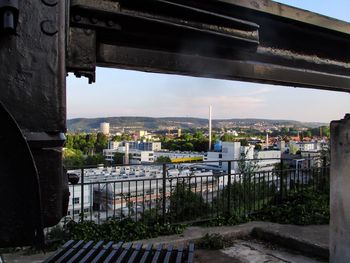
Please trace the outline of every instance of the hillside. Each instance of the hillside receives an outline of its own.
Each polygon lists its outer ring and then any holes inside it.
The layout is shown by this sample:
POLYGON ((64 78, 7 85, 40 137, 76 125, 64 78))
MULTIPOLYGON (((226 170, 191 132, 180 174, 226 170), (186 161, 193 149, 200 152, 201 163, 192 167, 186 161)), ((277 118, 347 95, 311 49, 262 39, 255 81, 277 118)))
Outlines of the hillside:
MULTIPOLYGON (((194 128, 204 128, 208 126, 208 120, 206 119, 189 117, 164 117, 160 118, 146 117, 109 117, 105 118, 79 118, 67 120, 68 131, 90 131, 94 129, 99 129, 100 122, 109 122, 111 127, 124 128, 134 128, 154 130, 157 129, 166 129, 169 127, 185 129, 194 128)), ((281 125, 299 127, 304 127, 313 128, 328 124, 323 123, 309 122, 305 123, 292 120, 279 120, 257 119, 216 119, 212 121, 213 128, 244 126, 250 126, 262 124, 268 126, 281 125)))

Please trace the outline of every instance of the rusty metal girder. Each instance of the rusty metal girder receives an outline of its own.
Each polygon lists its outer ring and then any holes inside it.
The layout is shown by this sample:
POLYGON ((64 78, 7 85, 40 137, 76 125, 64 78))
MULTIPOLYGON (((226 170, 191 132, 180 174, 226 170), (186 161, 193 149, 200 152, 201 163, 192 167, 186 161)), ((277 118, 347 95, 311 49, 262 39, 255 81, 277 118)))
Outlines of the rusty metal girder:
MULTIPOLYGON (((71 30, 78 28, 96 31, 96 64, 91 62, 90 69, 93 74, 95 66, 102 66, 146 71, 258 82, 343 91, 349 91, 350 83, 350 24, 306 11, 265 0, 255 1, 230 0, 202 1, 178 0, 122 0, 118 1, 98 0, 72 0, 70 8, 70 22, 71 30)), ((84 46, 83 39, 71 34, 75 44, 67 47, 74 50, 76 46, 84 46)), ((73 71, 79 74, 79 60, 69 59, 69 65, 76 65, 73 71)))

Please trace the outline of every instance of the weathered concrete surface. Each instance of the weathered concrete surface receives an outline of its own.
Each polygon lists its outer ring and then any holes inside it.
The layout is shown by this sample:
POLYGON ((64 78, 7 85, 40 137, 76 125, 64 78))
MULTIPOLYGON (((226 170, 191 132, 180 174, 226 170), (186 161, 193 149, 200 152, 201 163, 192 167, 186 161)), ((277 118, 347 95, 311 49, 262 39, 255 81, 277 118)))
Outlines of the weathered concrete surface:
POLYGON ((349 247, 350 241, 350 182, 350 116, 348 113, 343 120, 337 121, 333 121, 331 124, 331 178, 330 182, 331 192, 330 204, 331 210, 330 233, 330 263, 341 263, 350 262, 350 251, 349 247))
POLYGON ((190 227, 185 230, 183 234, 177 235, 165 236, 161 236, 156 238, 137 241, 146 244, 152 243, 155 244, 170 244, 168 243, 176 244, 183 243, 188 244, 189 242, 193 242, 197 241, 205 235, 208 234, 212 234, 217 233, 227 238, 235 239, 245 237, 251 234, 254 227, 261 226, 266 226, 274 223, 258 222, 250 222, 245 224, 234 226, 210 227, 190 227))
POLYGON ((255 240, 236 240, 234 244, 230 247, 219 251, 231 258, 231 261, 225 261, 228 262, 240 262, 259 263, 263 262, 278 263, 315 263, 326 262, 299 254, 294 251, 287 250, 283 248, 270 246, 255 240))
POLYGON ((260 239, 268 241, 293 250, 298 251, 306 255, 315 256, 327 260, 329 257, 329 226, 327 225, 302 226, 273 224, 273 225, 265 227, 258 226, 253 228, 252 232, 252 236, 256 237, 260 239))
POLYGON ((42 253, 33 255, 15 254, 5 254, 3 255, 3 259, 5 263, 38 263, 43 262, 43 260, 49 257, 53 252, 49 252, 47 253, 42 253))
MULTIPOLYGON (((202 250, 196 248, 195 253, 197 262, 210 262, 215 260, 216 263, 234 262, 264 262, 266 261, 254 261, 255 259, 264 257, 271 260, 266 262, 323 262, 307 257, 307 255, 316 255, 324 259, 324 255, 328 250, 329 229, 328 225, 308 226, 283 225, 274 223, 264 222, 251 222, 244 224, 235 226, 213 227, 190 227, 184 231, 184 233, 180 235, 162 236, 157 238, 135 241, 147 244, 152 243, 156 245, 160 243, 167 244, 171 243, 175 245, 182 243, 196 242, 206 234, 218 233, 227 239, 234 240, 236 246, 232 246, 231 250, 202 250), (248 244, 250 238, 255 236, 267 240, 269 243, 273 243, 288 249, 300 251, 300 255, 293 253, 284 252, 282 248, 274 250, 270 247, 253 241, 248 244), (233 251, 239 252, 242 257, 235 258, 229 255, 233 251), (252 261, 243 260, 244 255, 249 256, 252 261), (286 261, 273 261, 272 259, 276 260, 276 258, 282 258, 286 261), (247 241, 241 239, 249 239, 247 241), (293 260, 289 260, 292 256, 293 260)), ((42 254, 30 256, 26 256, 19 254, 14 255, 3 255, 6 263, 40 262, 50 256, 42 254)))
POLYGON ((141 240, 142 243, 153 243, 157 244, 162 243, 167 244, 171 243, 174 244, 195 242, 208 233, 209 234, 217 233, 228 239, 238 239, 250 237, 256 237, 287 248, 298 251, 303 254, 312 256, 316 256, 326 260, 328 259, 329 251, 329 225, 323 225, 300 226, 290 225, 284 225, 266 222, 251 222, 244 224, 235 226, 215 227, 189 227, 183 234, 179 235, 166 236, 145 240, 141 240))
POLYGON ((266 233, 271 235, 271 236, 284 238, 289 240, 295 240, 304 244, 308 244, 320 249, 328 250, 329 236, 329 225, 323 225, 300 226, 290 225, 284 225, 273 223, 256 221, 240 225, 234 226, 212 227, 189 227, 182 235, 163 236, 155 238, 142 240, 140 242, 147 244, 151 243, 156 244, 162 243, 167 244, 171 243, 175 244, 193 242, 203 237, 204 235, 216 233, 230 239, 237 239, 249 236, 250 235, 256 235, 261 234, 262 239, 266 233))

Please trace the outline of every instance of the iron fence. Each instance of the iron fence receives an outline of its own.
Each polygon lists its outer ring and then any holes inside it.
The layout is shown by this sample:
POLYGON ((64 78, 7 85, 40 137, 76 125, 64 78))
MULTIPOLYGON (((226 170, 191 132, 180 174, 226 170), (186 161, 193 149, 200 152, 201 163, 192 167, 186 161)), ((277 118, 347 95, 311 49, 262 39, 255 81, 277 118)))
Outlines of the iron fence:
POLYGON ((234 172, 239 160, 221 161, 222 166, 226 169, 217 169, 208 162, 185 164, 163 164, 133 165, 97 168, 82 168, 69 171, 76 173, 80 178, 79 183, 69 185, 71 194, 68 212, 68 218, 78 221, 90 220, 99 223, 110 218, 119 219, 130 218, 136 221, 141 220, 149 225, 158 222, 177 223, 194 222, 210 220, 221 216, 248 215, 260 210, 265 206, 278 204, 291 193, 308 190, 324 192, 329 191, 329 165, 325 162, 315 162, 315 166, 297 167, 286 169, 284 165, 284 160, 270 163, 274 166, 268 169, 264 166, 263 170, 247 169, 240 167, 241 172, 234 172))

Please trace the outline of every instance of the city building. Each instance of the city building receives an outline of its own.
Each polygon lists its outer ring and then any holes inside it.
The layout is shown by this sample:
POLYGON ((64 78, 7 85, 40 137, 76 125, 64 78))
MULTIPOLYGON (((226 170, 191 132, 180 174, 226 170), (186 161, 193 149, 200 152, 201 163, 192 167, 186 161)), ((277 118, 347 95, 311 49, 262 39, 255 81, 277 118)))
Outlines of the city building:
POLYGON ((149 163, 153 163, 154 161, 154 153, 155 152, 151 151, 132 150, 130 152, 131 157, 130 160, 130 164, 136 164, 149 163))
MULTIPOLYGON (((130 153, 130 156, 129 163, 133 164, 150 163, 154 162, 154 152, 152 151, 144 151, 136 149, 129 148, 128 153, 129 151, 128 157, 130 153)), ((118 146, 117 148, 111 149, 104 149, 103 152, 103 157, 104 155, 106 161, 110 162, 114 162, 114 157, 116 153, 120 153, 125 154, 127 150, 126 148, 128 147, 124 146, 118 146)))
POLYGON ((263 171, 265 170, 269 171, 273 168, 275 164, 280 163, 281 157, 281 151, 279 150, 265 150, 263 151, 255 151, 254 154, 254 159, 258 160, 257 161, 257 164, 259 171, 263 171))
POLYGON ((235 162, 231 162, 231 172, 239 172, 239 164, 238 160, 254 160, 253 162, 257 169, 257 171, 261 171, 272 170, 275 164, 280 162, 281 156, 281 152, 276 150, 255 151, 253 145, 245 146, 241 146, 241 142, 222 142, 221 151, 211 151, 206 153, 204 157, 204 161, 208 162, 207 164, 211 166, 215 166, 219 167, 224 171, 228 171, 228 160, 236 160, 235 162), (270 159, 268 160, 262 160, 264 159, 270 159))
POLYGON ((140 142, 138 145, 138 149, 144 151, 160 151, 161 149, 161 142, 140 142))
POLYGON ((307 142, 303 141, 289 141, 289 149, 291 153, 295 153, 297 151, 320 151, 321 149, 321 143, 316 141, 307 142))
POLYGON ((81 213, 83 212, 87 214, 91 212, 92 211, 93 201, 93 193, 92 186, 90 185, 84 185, 83 194, 84 192, 83 200, 81 198, 81 190, 82 190, 80 185, 69 185, 69 193, 70 191, 69 201, 68 205, 67 216, 72 218, 73 219, 77 219, 79 218, 81 213), (83 201, 83 205, 82 206, 82 201, 83 201))

